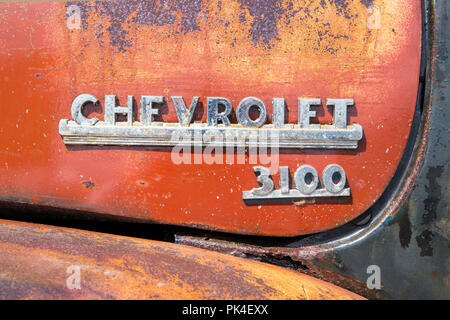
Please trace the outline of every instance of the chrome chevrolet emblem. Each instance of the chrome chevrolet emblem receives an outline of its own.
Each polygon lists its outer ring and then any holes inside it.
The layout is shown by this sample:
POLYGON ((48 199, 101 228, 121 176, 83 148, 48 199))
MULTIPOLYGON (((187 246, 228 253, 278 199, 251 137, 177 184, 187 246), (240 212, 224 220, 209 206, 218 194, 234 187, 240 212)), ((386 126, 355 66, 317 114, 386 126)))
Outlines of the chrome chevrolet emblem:
POLYGON ((178 96, 170 97, 178 119, 177 123, 154 121, 154 116, 159 114, 159 107, 164 101, 163 96, 141 96, 140 122, 133 121, 133 96, 128 96, 126 107, 117 106, 115 95, 105 95, 105 112, 104 121, 94 118, 87 118, 82 113, 83 106, 88 103, 98 103, 98 99, 91 94, 82 94, 73 101, 71 108, 72 120, 62 119, 59 124, 59 131, 65 144, 72 145, 124 145, 147 146, 174 146, 181 143, 188 145, 204 146, 214 144, 218 146, 235 147, 251 147, 253 135, 258 135, 258 145, 272 146, 276 144, 280 148, 356 149, 363 135, 362 125, 356 124, 347 125, 347 107, 354 105, 353 99, 327 99, 326 105, 334 107, 333 123, 325 125, 310 123, 310 119, 316 116, 316 112, 312 110, 313 106, 321 105, 321 99, 298 98, 298 124, 285 124, 285 99, 276 97, 272 101, 273 107, 272 124, 266 123, 268 114, 265 104, 259 99, 254 97, 245 97, 236 108, 237 125, 230 123, 229 116, 233 109, 231 102, 223 97, 206 97, 207 115, 206 123, 192 122, 194 113, 199 101, 199 97, 194 97, 188 109, 182 97, 178 96), (249 110, 254 106, 260 111, 257 119, 251 119, 249 110), (120 114, 126 116, 126 121, 120 122, 115 117, 120 114), (219 135, 222 139, 210 139, 219 135), (224 110, 219 112, 219 105, 224 110))

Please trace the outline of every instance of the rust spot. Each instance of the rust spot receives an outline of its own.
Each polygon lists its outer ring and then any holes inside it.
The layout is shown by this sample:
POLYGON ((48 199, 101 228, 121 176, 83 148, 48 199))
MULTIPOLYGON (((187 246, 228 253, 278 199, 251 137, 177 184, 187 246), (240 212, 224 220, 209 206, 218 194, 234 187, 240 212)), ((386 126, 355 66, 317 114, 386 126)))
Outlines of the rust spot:
POLYGON ((352 17, 350 13, 350 10, 348 6, 348 0, 321 0, 321 4, 322 8, 324 8, 328 5, 333 5, 336 9, 338 15, 343 15, 347 18, 349 19, 352 17))
MULTIPOLYGON (((253 20, 250 32, 250 36, 254 44, 256 45, 260 43, 270 48, 270 43, 272 39, 278 39, 279 41, 278 34, 277 23, 286 11, 282 6, 283 0, 269 0, 265 1, 251 0, 240 0, 241 4, 241 8, 248 10, 249 13, 253 20)), ((245 15, 241 15, 241 21, 245 21, 245 15)))
POLYGON ((148 183, 146 181, 140 180, 138 182, 139 185, 144 186, 148 186, 148 183))
POLYGON ((367 8, 373 5, 373 0, 360 0, 360 3, 366 6, 367 8))
POLYGON ((87 189, 91 189, 91 188, 95 187, 95 183, 94 183, 90 181, 83 181, 82 183, 87 189))
MULTIPOLYGON (((133 46, 136 37, 134 31, 139 29, 139 25, 150 26, 173 26, 167 33, 167 37, 201 30, 200 25, 202 21, 212 24, 221 25, 226 29, 233 26, 233 22, 219 14, 222 10, 223 5, 221 0, 215 5, 205 3, 201 0, 152 0, 148 1, 136 0, 128 1, 113 1, 88 3, 84 1, 73 1, 67 2, 66 6, 75 5, 79 7, 82 22, 81 26, 86 31, 89 27, 89 15, 96 15, 107 18, 106 27, 101 23, 92 27, 92 32, 98 40, 100 46, 104 46, 104 39, 105 33, 109 38, 109 44, 114 47, 120 52, 127 52, 126 48, 133 46), (127 25, 132 22, 137 25, 127 25)), ((348 20, 348 32, 357 25, 356 21, 359 15, 353 11, 347 0, 321 0, 300 4, 290 0, 237 0, 241 11, 237 12, 240 22, 244 25, 232 32, 241 32, 240 30, 248 30, 248 38, 255 47, 261 46, 266 49, 271 49, 276 41, 280 41, 279 30, 282 25, 289 26, 292 20, 306 22, 304 42, 317 38, 314 49, 318 50, 321 46, 327 51, 333 54, 338 50, 331 44, 337 39, 349 40, 349 35, 333 31, 333 26, 325 11, 333 10, 337 16, 341 16, 348 20), (320 26, 320 28, 307 28, 310 23, 320 26)), ((363 5, 368 6, 373 2, 368 0, 360 0, 363 5)))
MULTIPOLYGON (((76 5, 81 9, 82 28, 87 30, 88 26, 87 18, 92 10, 102 16, 108 16, 110 25, 106 30, 110 38, 110 45, 118 48, 120 52, 125 52, 127 47, 132 47, 133 37, 129 37, 129 31, 124 28, 125 22, 134 22, 141 25, 154 26, 162 26, 173 25, 179 20, 176 32, 181 32, 185 33, 193 31, 200 30, 198 19, 199 14, 203 7, 203 0, 185 0, 163 1, 152 0, 148 1, 134 0, 128 1, 112 1, 88 3, 81 1, 68 2, 65 6, 76 5), (177 19, 180 12, 182 19, 177 19)), ((96 32, 96 36, 102 45, 102 38, 105 33, 97 30, 103 30, 103 25, 99 25, 96 32)))

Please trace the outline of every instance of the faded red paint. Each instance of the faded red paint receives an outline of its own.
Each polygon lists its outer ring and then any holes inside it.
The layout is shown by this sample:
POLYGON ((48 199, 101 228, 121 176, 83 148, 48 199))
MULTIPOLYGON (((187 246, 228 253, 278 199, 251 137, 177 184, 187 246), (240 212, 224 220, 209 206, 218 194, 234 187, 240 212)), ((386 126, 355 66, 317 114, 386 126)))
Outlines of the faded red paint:
MULTIPOLYGON (((82 29, 67 29, 66 11, 69 4, 55 2, 37 3, 0 3, 0 96, 3 106, 0 121, 0 199, 56 206, 147 219, 153 221, 240 233, 285 236, 313 233, 339 226, 361 214, 380 196, 396 169, 409 134, 417 93, 420 58, 420 2, 405 1, 313 1, 307 8, 290 1, 272 1, 274 6, 254 6, 251 1, 201 2, 194 6, 184 6, 185 1, 173 1, 170 7, 140 7, 138 1, 97 4, 78 2, 82 15, 82 29), (248 206, 241 199, 241 192, 257 186, 251 165, 176 165, 171 162, 170 148, 108 147, 66 147, 58 133, 59 119, 70 118, 70 104, 80 93, 90 93, 103 100, 104 94, 116 94, 122 103, 128 95, 134 95, 137 101, 144 95, 183 96, 188 103, 198 94, 204 104, 207 96, 223 96, 229 98, 235 107, 245 96, 256 96, 263 100, 271 113, 271 98, 286 97, 290 124, 297 121, 297 97, 354 98, 356 107, 349 109, 349 121, 363 125, 365 135, 356 151, 283 150, 280 155, 280 165, 289 167, 292 174, 300 164, 311 164, 320 172, 330 163, 339 164, 345 169, 352 196, 350 201, 323 201, 255 206, 248 206), (373 4, 381 9, 380 29, 368 29, 368 7, 373 4)), ((331 110, 325 107, 318 110, 319 122, 331 122, 331 110)), ((170 101, 162 120, 173 122, 178 121, 170 101)), ((200 108, 194 119, 205 121, 204 109, 200 108)))

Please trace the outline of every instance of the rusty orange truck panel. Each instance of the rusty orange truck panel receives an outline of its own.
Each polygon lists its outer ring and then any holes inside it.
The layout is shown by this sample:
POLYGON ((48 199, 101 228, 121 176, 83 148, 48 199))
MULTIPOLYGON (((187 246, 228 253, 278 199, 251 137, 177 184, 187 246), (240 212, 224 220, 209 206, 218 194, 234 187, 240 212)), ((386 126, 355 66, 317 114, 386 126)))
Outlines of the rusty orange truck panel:
POLYGON ((162 242, 96 233, 76 230, 0 220, 0 270, 0 299, 297 299, 303 300, 310 299, 364 299, 354 293, 295 271, 197 248, 162 242), (80 273, 80 278, 77 283, 70 275, 80 273))

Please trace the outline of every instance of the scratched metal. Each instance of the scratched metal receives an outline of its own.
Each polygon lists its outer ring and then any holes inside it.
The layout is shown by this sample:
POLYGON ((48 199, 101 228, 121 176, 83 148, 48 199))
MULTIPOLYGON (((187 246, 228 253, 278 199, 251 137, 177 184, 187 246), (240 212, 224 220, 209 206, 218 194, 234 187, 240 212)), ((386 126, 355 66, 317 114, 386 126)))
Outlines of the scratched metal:
MULTIPOLYGON (((112 216, 236 233, 275 236, 294 236, 315 233, 336 228, 354 219, 370 208, 383 193, 399 165, 411 128, 419 81, 421 22, 420 2, 407 0, 391 1, 366 0, 314 1, 271 0, 266 2, 246 0, 218 1, 134 1, 93 1, 0 3, 0 77, 1 81, 0 100, 4 105, 0 119, 0 200, 81 210, 112 216), (172 161, 170 147, 134 146, 66 146, 59 133, 59 120, 72 118, 70 107, 75 98, 84 92, 99 97, 116 95, 118 106, 127 107, 129 94, 134 96, 135 120, 141 96, 164 97, 164 102, 152 120, 167 123, 180 121, 170 97, 183 97, 188 105, 197 96, 200 101, 190 121, 207 123, 207 97, 226 97, 236 109, 244 97, 258 97, 267 107, 267 122, 275 126, 282 124, 297 125, 299 117, 298 97, 321 99, 323 105, 311 107, 316 113, 310 124, 332 125, 335 110, 327 106, 326 99, 353 99, 355 105, 348 108, 347 123, 360 125, 365 131, 356 149, 341 150, 297 149, 280 150, 278 166, 286 166, 293 172, 303 164, 310 164, 320 173, 331 163, 344 167, 352 197, 331 201, 292 201, 259 206, 242 202, 242 192, 256 186, 252 166, 271 166, 258 159, 256 163, 232 164, 177 164, 172 161), (284 97, 285 112, 280 112, 281 101, 272 101, 275 97, 284 97)), ((103 104, 86 104, 82 113, 84 117, 104 121, 106 112, 103 104)), ((118 127, 127 126, 125 117, 116 115, 118 127)), ((235 110, 229 117, 231 125, 238 123, 235 110)), ((274 180, 279 182, 279 173, 272 172, 274 180)))

